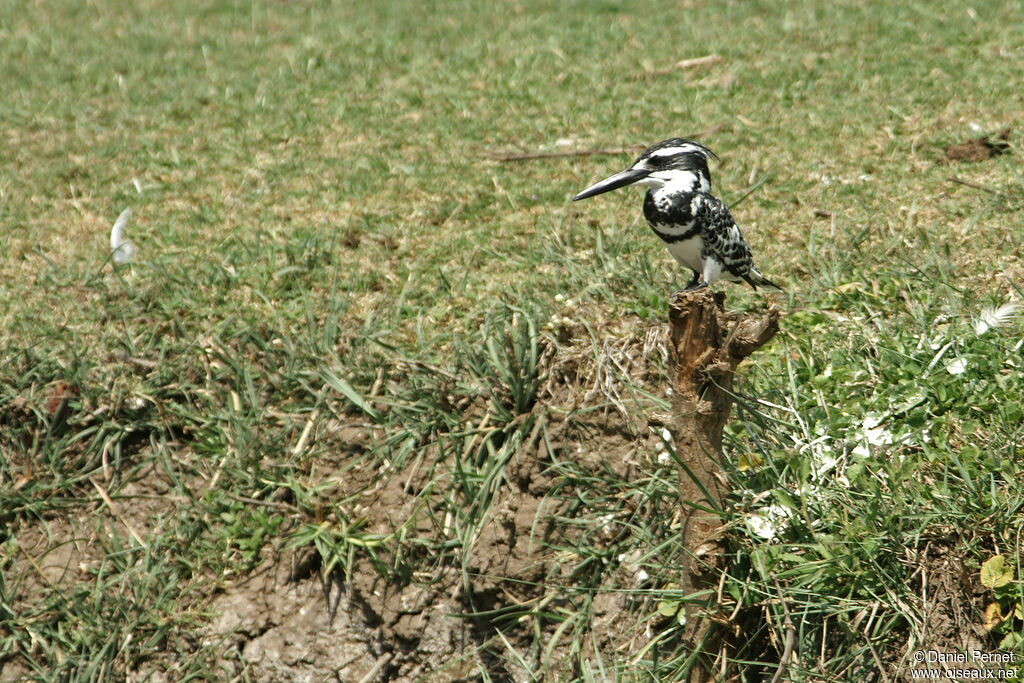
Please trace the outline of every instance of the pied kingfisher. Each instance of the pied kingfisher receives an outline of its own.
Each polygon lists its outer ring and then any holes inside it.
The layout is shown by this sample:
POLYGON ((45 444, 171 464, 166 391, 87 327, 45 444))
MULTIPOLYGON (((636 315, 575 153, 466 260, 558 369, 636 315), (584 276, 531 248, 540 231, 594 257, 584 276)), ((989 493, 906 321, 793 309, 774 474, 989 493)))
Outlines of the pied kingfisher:
POLYGON ((643 206, 644 215, 649 225, 679 263, 693 271, 693 277, 684 291, 702 288, 721 278, 734 282, 746 281, 756 290, 757 286, 780 288, 763 276, 753 263, 750 250, 733 218, 723 202, 710 193, 709 157, 718 158, 706 146, 690 140, 673 138, 656 144, 645 151, 630 167, 595 184, 576 195, 573 200, 580 200, 630 185, 648 186, 643 206))

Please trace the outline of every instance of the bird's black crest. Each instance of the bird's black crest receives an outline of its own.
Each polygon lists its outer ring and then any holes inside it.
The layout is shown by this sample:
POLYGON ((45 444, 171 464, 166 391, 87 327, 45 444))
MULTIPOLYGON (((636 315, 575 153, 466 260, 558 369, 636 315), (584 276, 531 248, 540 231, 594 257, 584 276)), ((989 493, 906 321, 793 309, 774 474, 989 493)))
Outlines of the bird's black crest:
POLYGON ((650 147, 642 154, 640 158, 648 158, 656 156, 662 151, 675 148, 682 150, 689 148, 691 152, 702 155, 706 158, 712 158, 718 161, 718 157, 706 146, 701 143, 689 139, 679 138, 671 138, 660 142, 650 147))

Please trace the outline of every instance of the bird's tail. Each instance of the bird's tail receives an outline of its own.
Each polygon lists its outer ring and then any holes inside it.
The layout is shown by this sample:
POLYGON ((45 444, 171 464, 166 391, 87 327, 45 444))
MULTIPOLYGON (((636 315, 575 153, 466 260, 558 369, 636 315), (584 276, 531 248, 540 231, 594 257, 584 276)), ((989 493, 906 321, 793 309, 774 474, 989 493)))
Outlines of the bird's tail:
POLYGON ((748 273, 744 276, 744 280, 756 290, 759 286, 782 291, 781 287, 766 278, 755 266, 751 265, 748 273))

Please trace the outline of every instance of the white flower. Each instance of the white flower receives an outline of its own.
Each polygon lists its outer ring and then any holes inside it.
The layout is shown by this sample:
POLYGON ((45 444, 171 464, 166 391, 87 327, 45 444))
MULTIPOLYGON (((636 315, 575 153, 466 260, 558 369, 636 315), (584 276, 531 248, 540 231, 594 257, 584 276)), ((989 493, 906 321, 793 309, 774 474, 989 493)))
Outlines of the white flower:
POLYGON ((792 514, 790 510, 778 504, 772 504, 754 513, 747 515, 745 522, 749 530, 756 535, 767 540, 774 540, 784 528, 792 514))

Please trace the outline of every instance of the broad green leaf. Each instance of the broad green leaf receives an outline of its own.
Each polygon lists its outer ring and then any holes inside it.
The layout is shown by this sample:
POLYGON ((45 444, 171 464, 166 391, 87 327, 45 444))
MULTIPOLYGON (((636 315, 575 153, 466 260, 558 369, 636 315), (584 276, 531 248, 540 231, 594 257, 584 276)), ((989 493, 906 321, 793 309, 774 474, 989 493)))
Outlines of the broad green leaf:
POLYGON ((665 617, 673 617, 680 609, 680 603, 677 601, 672 601, 664 600, 659 602, 658 607, 658 612, 665 617))
POLYGON ((1013 574, 1011 570, 1005 566, 1005 557, 1001 555, 996 555, 985 562, 982 566, 980 572, 981 583, 986 587, 993 589, 999 588, 1008 584, 1013 579, 1013 574))

